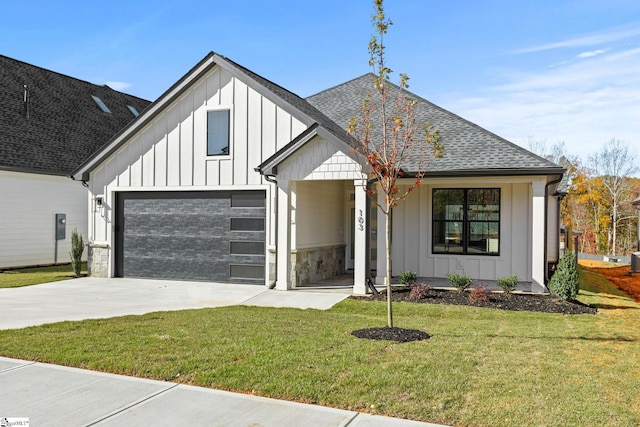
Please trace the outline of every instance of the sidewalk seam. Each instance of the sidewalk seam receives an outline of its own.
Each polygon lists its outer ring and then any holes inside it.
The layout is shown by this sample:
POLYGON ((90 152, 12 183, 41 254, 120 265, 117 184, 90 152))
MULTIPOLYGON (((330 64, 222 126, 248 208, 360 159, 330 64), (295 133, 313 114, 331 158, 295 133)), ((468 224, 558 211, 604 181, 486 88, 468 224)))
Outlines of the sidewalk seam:
POLYGON ((96 425, 104 421, 117 415, 141 404, 160 395, 172 390, 180 385, 179 383, 166 383, 171 385, 171 386, 160 390, 138 400, 113 411, 85 425, 84 427, 88 427, 96 425))
POLYGON ((357 419, 360 414, 359 412, 356 412, 354 416, 349 420, 348 420, 346 424, 344 424, 344 427, 348 427, 350 425, 357 419))
POLYGON ((30 362, 18 365, 18 366, 11 367, 1 370, 0 369, 0 374, 8 372, 19 369, 37 364, 39 362, 30 361, 30 362))

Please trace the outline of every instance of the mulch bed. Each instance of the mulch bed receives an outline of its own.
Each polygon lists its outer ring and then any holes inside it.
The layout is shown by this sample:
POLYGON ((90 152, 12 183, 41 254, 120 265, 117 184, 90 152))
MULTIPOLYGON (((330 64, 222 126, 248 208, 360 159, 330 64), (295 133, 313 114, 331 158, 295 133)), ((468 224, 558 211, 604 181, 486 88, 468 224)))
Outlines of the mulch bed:
POLYGON ((429 339, 430 335, 422 331, 417 330, 400 328, 396 327, 392 328, 386 327, 380 327, 376 328, 370 328, 362 329, 351 332, 351 334, 359 338, 378 340, 388 340, 402 343, 407 342, 429 339))
MULTIPOLYGON (((469 292, 462 292, 450 290, 432 289, 425 298, 417 300, 410 299, 410 287, 392 289, 392 302, 407 302, 431 304, 464 305, 514 311, 525 311, 551 313, 557 313, 569 315, 578 314, 597 314, 597 309, 577 301, 562 301, 548 294, 529 294, 517 293, 509 295, 502 293, 490 292, 488 300, 484 301, 471 302, 469 298, 469 292)), ((431 338, 423 331, 398 328, 385 328, 371 328, 355 331, 351 334, 357 337, 378 340, 390 340, 398 342, 407 342, 431 338)), ((350 296, 353 300, 386 301, 386 292, 384 291, 378 295, 356 296, 350 296)))
MULTIPOLYGON (((516 293, 509 295, 503 293, 491 292, 487 301, 479 302, 471 302, 469 298, 469 292, 461 292, 453 290, 432 289, 426 298, 415 300, 409 298, 411 288, 407 287, 392 290, 392 302, 408 302, 434 304, 459 305, 464 305, 514 311, 525 311, 568 314, 596 314, 597 309, 584 304, 578 301, 562 301, 548 294, 532 294, 516 293)), ((352 296, 350 298, 361 300, 386 301, 386 292, 382 291, 380 295, 352 296)))
POLYGON ((640 274, 630 274, 630 266, 620 266, 622 267, 608 268, 591 268, 601 274, 618 289, 624 292, 632 298, 636 302, 640 302, 640 274))

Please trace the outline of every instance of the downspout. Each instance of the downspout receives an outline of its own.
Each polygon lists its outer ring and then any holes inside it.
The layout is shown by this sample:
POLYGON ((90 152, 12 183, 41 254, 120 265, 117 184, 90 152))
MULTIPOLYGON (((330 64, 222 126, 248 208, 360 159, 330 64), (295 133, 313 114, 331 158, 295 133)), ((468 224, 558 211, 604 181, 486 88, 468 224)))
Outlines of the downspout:
MULTIPOLYGON (((547 285, 549 282, 548 259, 547 260, 548 252, 548 208, 549 186, 560 183, 562 181, 563 175, 559 175, 561 176, 557 179, 549 182, 545 185, 545 210, 544 233, 544 273, 544 285, 547 291, 547 292, 551 293, 547 285)), ((558 216, 559 214, 559 208, 558 210, 558 216)))
MULTIPOLYGON (((275 217, 274 234, 277 241, 278 236, 278 195, 277 180, 275 179, 275 175, 268 175, 264 175, 265 180, 273 184, 275 189, 274 206, 274 215, 275 217)), ((276 267, 274 273, 274 278, 273 282, 268 285, 268 289, 274 289, 276 285, 277 281, 277 270, 278 272, 277 263, 277 248, 275 254, 275 263, 276 267)))

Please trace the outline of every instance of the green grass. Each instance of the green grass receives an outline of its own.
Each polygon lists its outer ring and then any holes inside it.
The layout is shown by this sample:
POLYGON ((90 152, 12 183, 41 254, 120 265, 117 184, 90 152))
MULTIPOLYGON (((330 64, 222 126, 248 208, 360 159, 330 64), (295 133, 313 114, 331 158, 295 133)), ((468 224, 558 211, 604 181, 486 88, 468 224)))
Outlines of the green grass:
MULTIPOLYGON (((55 265, 57 266, 38 267, 17 269, 0 272, 0 288, 20 287, 58 281, 70 279, 74 277, 71 264, 55 265)), ((83 262, 82 272, 86 275, 87 267, 86 262, 83 262)))
POLYGON ((491 426, 640 426, 640 307, 613 288, 596 273, 582 269, 582 301, 601 307, 598 315, 565 315, 502 311, 470 307, 401 303, 394 304, 396 326, 424 330, 433 336, 430 340, 399 344, 387 341, 358 340, 349 333, 356 329, 386 324, 386 303, 346 300, 328 311, 284 309, 239 306, 122 317, 114 319, 67 322, 18 330, 0 331, 0 355, 197 385, 451 425, 491 426))

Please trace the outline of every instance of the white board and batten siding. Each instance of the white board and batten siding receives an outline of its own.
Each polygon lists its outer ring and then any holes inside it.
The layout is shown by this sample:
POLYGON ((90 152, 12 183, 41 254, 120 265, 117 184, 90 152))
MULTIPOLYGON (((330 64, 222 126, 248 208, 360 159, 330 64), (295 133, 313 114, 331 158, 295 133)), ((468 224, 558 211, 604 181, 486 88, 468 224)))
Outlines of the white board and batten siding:
POLYGON ((87 236, 87 189, 78 182, 73 181, 66 177, 4 171, 0 171, 0 268, 53 264, 53 262, 70 263, 71 233, 76 228, 86 242, 87 236), (55 217, 59 213, 66 214, 66 235, 64 240, 59 240, 56 260, 55 217))
MULTIPOLYGON (((485 178, 481 184, 470 184, 469 180, 452 178, 445 180, 431 180, 414 191, 393 210, 393 238, 392 253, 393 271, 397 274, 403 271, 414 271, 421 277, 446 277, 450 273, 467 274, 476 280, 495 280, 500 277, 517 274, 520 280, 531 280, 531 215, 532 194, 530 181, 526 182, 526 178, 507 180, 503 178, 485 178), (480 255, 432 254, 431 228, 432 218, 432 192, 434 188, 475 188, 500 188, 501 200, 500 225, 500 254, 495 256, 480 255)), ((382 228, 378 234, 378 248, 384 248, 384 235, 382 228)), ((378 256, 378 263, 384 262, 384 257, 378 256)), ((383 271, 384 267, 378 264, 378 270, 383 271)), ((379 217, 379 228, 383 224, 379 217)))
POLYGON ((90 226, 91 239, 95 243, 111 243, 111 230, 114 196, 116 191, 167 191, 194 190, 198 191, 223 190, 262 189, 267 191, 267 206, 271 205, 272 188, 254 168, 305 130, 306 126, 300 121, 250 87, 221 68, 215 67, 188 89, 149 124, 135 134, 122 146, 91 173, 90 186, 92 199, 99 195, 105 196, 105 209, 95 209, 90 226), (230 113, 230 154, 223 156, 206 156, 207 112, 215 109, 228 109, 230 113))

